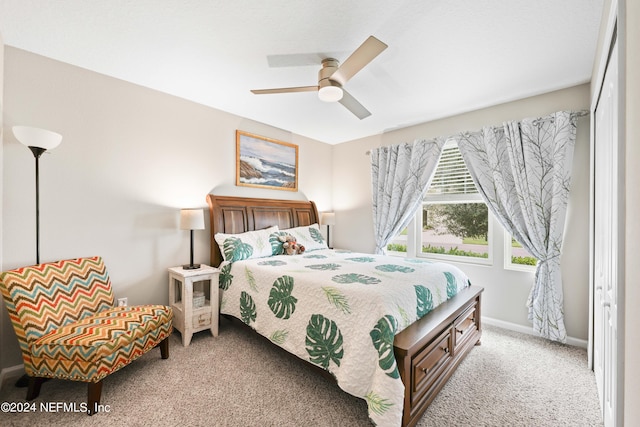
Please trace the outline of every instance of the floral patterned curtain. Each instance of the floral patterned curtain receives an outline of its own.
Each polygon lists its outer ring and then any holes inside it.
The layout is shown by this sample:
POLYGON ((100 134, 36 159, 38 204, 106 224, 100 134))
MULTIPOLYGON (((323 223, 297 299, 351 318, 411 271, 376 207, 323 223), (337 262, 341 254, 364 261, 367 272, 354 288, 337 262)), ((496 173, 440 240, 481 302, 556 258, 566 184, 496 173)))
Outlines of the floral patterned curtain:
POLYGON ((519 243, 538 259, 534 283, 528 299, 529 319, 533 324, 533 329, 541 336, 555 341, 566 342, 566 332, 563 319, 563 297, 560 260, 569 191, 576 132, 577 113, 562 111, 543 117, 515 122, 505 122, 501 128, 486 127, 478 132, 461 134, 457 138, 460 151, 479 191, 492 212, 519 243))
POLYGON ((374 230, 376 242, 376 254, 385 253, 386 247, 390 240, 408 225, 421 203, 439 159, 445 139, 439 138, 432 140, 422 140, 391 146, 382 147, 372 150, 371 154, 372 170, 372 187, 374 230))

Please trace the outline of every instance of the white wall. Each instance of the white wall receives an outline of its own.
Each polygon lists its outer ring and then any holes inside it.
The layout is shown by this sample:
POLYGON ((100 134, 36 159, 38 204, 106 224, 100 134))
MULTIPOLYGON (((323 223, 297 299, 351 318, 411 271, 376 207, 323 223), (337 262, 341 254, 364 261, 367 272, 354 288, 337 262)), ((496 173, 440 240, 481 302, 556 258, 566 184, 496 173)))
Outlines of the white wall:
MULTIPOLYGON (((35 263, 35 216, 34 157, 28 149, 16 141, 10 129, 14 125, 31 125, 53 130, 63 135, 62 144, 40 159, 40 190, 41 262, 73 257, 102 255, 110 272, 116 297, 127 296, 130 304, 168 303, 167 268, 189 262, 189 233, 178 229, 179 209, 185 207, 206 207, 205 197, 209 192, 281 199, 306 198, 316 201, 320 210, 331 209, 331 189, 325 178, 331 174, 331 146, 223 112, 7 46, 5 50, 4 175, 3 270, 35 263), (235 129, 240 129, 299 145, 299 193, 235 186, 235 129)), ((15 336, 5 328, 0 338, 4 367, 21 363, 15 336)), ((195 262, 209 263, 208 231, 195 232, 195 262)))
MULTIPOLYGON (((364 152, 376 147, 411 141, 417 138, 428 138, 451 135, 461 131, 476 130, 486 125, 498 125, 507 120, 517 120, 527 117, 543 115, 561 110, 589 110, 589 84, 574 87, 406 128, 334 146, 333 157, 333 205, 336 215, 334 246, 371 253, 375 248, 371 200, 370 159, 364 152)), ((563 258, 562 258, 565 301, 565 326, 570 337, 586 340, 588 333, 588 267, 589 157, 589 117, 579 118, 573 168, 573 173, 563 258)), ((495 242, 494 262, 492 267, 457 263, 470 276, 472 283, 485 287, 483 297, 483 315, 530 328, 525 305, 534 277, 533 273, 502 270, 502 242, 495 242)))
MULTIPOLYGON (((3 151, 3 141, 4 137, 3 128, 3 109, 4 67, 4 44, 2 34, 2 28, 0 28, 0 266, 2 265, 3 255, 2 247, 3 235, 2 227, 3 221, 3 199, 2 195, 3 191, 3 151)), ((9 330, 4 328, 6 324, 8 329, 12 327, 8 323, 8 315, 4 306, 4 302, 0 301, 0 330, 0 344, 3 344, 1 337, 9 333, 9 330)), ((2 352, 0 352, 0 371, 4 366, 4 357, 2 352)), ((2 377, 0 374, 0 388, 2 385, 2 377)))

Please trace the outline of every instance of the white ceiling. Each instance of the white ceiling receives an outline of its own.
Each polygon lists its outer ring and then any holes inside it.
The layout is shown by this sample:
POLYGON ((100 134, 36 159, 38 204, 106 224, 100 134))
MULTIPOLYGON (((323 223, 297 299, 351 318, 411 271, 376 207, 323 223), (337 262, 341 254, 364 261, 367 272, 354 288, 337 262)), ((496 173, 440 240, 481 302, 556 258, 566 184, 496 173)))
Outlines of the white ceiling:
POLYGON ((160 0, 0 0, 0 28, 5 44, 174 95, 331 144, 335 144, 590 81, 601 15, 603 0, 351 0, 160 0), (342 62, 371 34, 390 46, 346 84, 345 88, 373 114, 361 121, 339 103, 323 103, 314 92, 254 96, 249 89, 315 85, 321 57, 333 56, 342 62), (286 58, 318 57, 318 64, 292 67, 269 67, 268 58, 273 55, 294 55, 286 58))

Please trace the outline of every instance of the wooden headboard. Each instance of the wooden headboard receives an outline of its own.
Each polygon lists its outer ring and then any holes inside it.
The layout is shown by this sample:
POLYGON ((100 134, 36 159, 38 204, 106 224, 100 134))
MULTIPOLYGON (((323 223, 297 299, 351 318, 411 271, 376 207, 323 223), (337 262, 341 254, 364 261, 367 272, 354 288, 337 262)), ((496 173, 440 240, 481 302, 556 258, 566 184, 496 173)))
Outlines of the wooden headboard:
POLYGON ((214 237, 216 233, 236 234, 248 231, 260 230, 275 225, 282 229, 319 223, 318 212, 314 201, 285 200, 220 196, 209 194, 206 199, 209 206, 210 220, 211 265, 217 267, 222 261, 222 255, 214 237))

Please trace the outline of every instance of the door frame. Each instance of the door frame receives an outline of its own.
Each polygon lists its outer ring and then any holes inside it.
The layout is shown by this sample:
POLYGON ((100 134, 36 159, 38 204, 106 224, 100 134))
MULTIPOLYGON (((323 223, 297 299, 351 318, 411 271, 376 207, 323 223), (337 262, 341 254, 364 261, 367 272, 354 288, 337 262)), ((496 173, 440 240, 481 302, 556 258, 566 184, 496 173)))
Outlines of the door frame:
POLYGON ((594 175, 595 167, 595 111, 601 95, 608 63, 614 41, 618 46, 618 120, 616 125, 618 129, 618 162, 617 179, 619 184, 617 213, 618 219, 618 239, 617 243, 618 261, 616 266, 617 286, 617 312, 616 321, 617 325, 616 366, 616 404, 614 425, 619 426, 624 425, 624 372, 625 302, 625 271, 624 267, 625 253, 625 236, 624 232, 625 216, 625 167, 624 156, 625 150, 626 84, 626 69, 625 65, 626 39, 625 0, 611 0, 610 8, 597 70, 594 76, 595 85, 591 94, 590 149, 590 189, 589 222, 590 233, 589 240, 589 321, 588 352, 588 367, 593 370, 594 328, 595 279, 594 274, 594 255, 595 207, 594 203, 595 187, 594 175))

